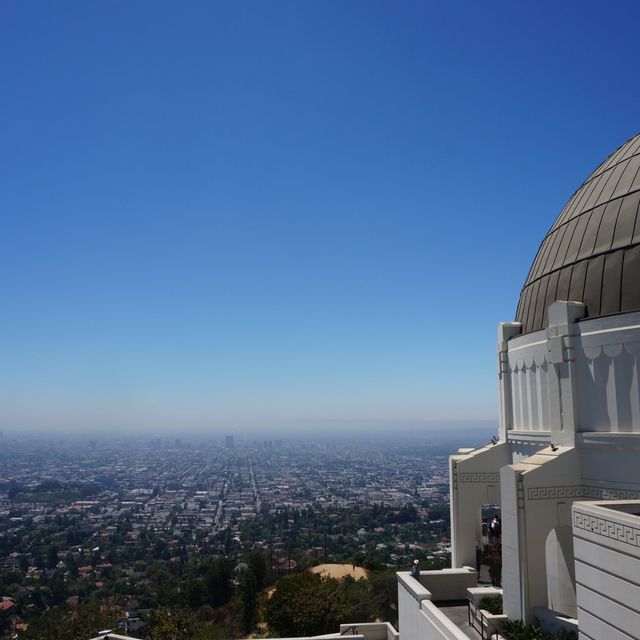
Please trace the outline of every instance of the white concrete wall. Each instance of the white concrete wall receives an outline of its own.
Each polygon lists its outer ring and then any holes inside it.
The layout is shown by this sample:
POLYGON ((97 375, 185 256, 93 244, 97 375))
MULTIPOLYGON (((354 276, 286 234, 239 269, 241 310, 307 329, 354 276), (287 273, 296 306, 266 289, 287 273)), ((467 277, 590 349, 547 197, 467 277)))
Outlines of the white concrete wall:
POLYGON ((420 605, 422 601, 430 598, 430 593, 416 580, 411 577, 408 572, 398 572, 398 624, 401 637, 407 640, 411 640, 421 638, 424 625, 420 611, 420 605))
POLYGON ((421 603, 421 611, 420 611, 422 622, 419 636, 406 639, 409 640, 468 640, 467 636, 429 600, 426 600, 421 603))
POLYGON ((510 421, 511 429, 525 431, 545 431, 551 429, 551 416, 549 387, 550 383, 549 374, 549 365, 547 361, 546 336, 543 331, 513 339, 509 344, 508 356, 511 394, 511 403, 512 415, 510 421))
POLYGON ((525 581, 527 564, 525 560, 525 529, 524 514, 520 508, 521 504, 522 484, 518 465, 504 466, 501 472, 501 484, 502 500, 501 505, 502 527, 502 565, 503 607, 506 614, 515 619, 522 619, 524 604, 523 592, 525 587, 525 581))
POLYGON ((421 571, 420 582, 430 593, 430 599, 437 602, 442 601, 452 601, 465 600, 467 597, 467 589, 477 586, 477 571, 472 567, 457 568, 427 571, 421 571))
POLYGON ((567 524, 554 527, 547 536, 545 544, 545 563, 546 567, 548 608, 554 611, 573 618, 577 616, 573 541, 571 526, 567 524))
POLYGON ((586 640, 640 640, 640 514, 640 501, 612 501, 608 502, 578 502, 573 505, 573 525, 576 571, 578 614, 580 637, 586 640))
POLYGON ((451 456, 450 461, 452 567, 475 566, 475 543, 481 541, 481 505, 500 502, 500 468, 511 461, 509 446, 505 442, 494 445, 489 445, 472 451, 471 453, 451 456))
POLYGON ((640 313, 630 313, 605 318, 587 319, 566 326, 570 327, 567 335, 561 334, 559 342, 554 342, 553 328, 513 338, 508 342, 508 366, 509 386, 512 401, 503 407, 512 414, 503 420, 512 430, 527 431, 553 430, 557 425, 557 412, 558 382, 554 375, 554 357, 559 355, 570 363, 571 383, 575 396, 573 400, 576 430, 580 431, 640 433, 640 313), (556 346, 560 349, 553 355, 556 346))
POLYGON ((565 616, 559 615, 555 612, 545 607, 535 607, 533 611, 536 620, 541 628, 550 633, 557 635, 563 632, 572 632, 577 635, 579 631, 577 618, 573 618, 565 616))
POLYGON ((640 392, 638 379, 640 351, 640 314, 634 313, 580 322, 580 337, 577 354, 580 413, 580 431, 605 431, 640 432, 640 392))
POLYGON ((555 600, 554 604, 566 615, 575 616, 575 606, 571 597, 572 581, 570 566, 573 560, 566 547, 554 547, 553 532, 571 524, 570 511, 574 488, 580 484, 580 463, 579 452, 573 448, 547 448, 526 460, 514 465, 510 465, 502 469, 502 533, 504 608, 508 617, 532 621, 534 606, 548 606, 550 597, 555 600))
POLYGON ((430 592, 407 572, 398 572, 398 598, 399 632, 403 640, 467 640, 467 636, 432 603, 430 592))
POLYGON ((364 638, 364 640, 399 640, 399 634, 389 622, 374 622, 372 623, 348 623, 340 625, 340 635, 350 633, 356 633, 364 638))
POLYGON ((582 499, 640 499, 640 465, 638 461, 640 457, 640 434, 606 433, 587 433, 579 435, 578 443, 580 447, 582 463, 582 483, 584 487, 582 499))

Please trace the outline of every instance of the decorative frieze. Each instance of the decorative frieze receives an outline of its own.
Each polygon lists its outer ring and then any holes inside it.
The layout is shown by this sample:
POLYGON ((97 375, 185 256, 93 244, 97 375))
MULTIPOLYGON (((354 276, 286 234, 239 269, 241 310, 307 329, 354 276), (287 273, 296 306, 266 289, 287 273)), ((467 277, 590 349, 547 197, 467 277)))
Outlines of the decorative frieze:
POLYGON ((575 498, 579 498, 583 497, 583 487, 579 485, 570 485, 568 486, 534 487, 530 487, 527 494, 528 500, 558 499, 575 498))
POLYGON ((597 534, 607 538, 628 544, 633 546, 640 547, 640 527, 635 527, 595 516, 582 513, 579 511, 575 511, 573 521, 574 528, 597 534))
POLYGON ((572 445, 572 430, 581 431, 640 433, 640 327, 637 314, 629 314, 628 322, 622 322, 619 316, 582 321, 564 328, 552 327, 547 331, 508 341, 507 364, 500 360, 500 373, 506 380, 504 390, 510 394, 503 410, 510 412, 502 421, 509 428, 521 431, 558 430, 567 444, 572 445), (554 368, 567 368, 560 375, 554 368), (575 331, 576 335, 565 335, 565 329, 571 333, 575 331))
POLYGON ((476 483, 480 482, 491 483, 500 483, 500 473, 480 472, 465 472, 457 474, 459 482, 467 482, 476 483))
POLYGON ((587 498, 613 500, 631 500, 640 499, 640 490, 636 489, 620 489, 599 487, 585 486, 585 492, 583 497, 587 498))
POLYGON ((569 486, 530 487, 527 494, 528 500, 559 499, 596 499, 615 500, 640 499, 640 490, 636 489, 618 489, 612 488, 581 485, 571 485, 569 486))

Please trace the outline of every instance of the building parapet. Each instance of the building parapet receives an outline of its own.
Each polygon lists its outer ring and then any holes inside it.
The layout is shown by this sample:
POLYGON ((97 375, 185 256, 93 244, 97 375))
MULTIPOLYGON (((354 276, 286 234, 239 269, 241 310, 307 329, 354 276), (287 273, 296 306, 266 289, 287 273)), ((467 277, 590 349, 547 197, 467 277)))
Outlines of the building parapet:
POLYGON ((410 576, 409 572, 398 572, 398 599, 399 627, 404 640, 417 640, 421 638, 432 640, 467 640, 467 635, 432 602, 433 594, 422 582, 426 581, 442 600, 462 600, 466 598, 466 591, 469 586, 468 581, 472 578, 474 587, 477 579, 476 571, 468 567, 459 569, 447 569, 439 571, 422 571, 420 577, 420 581, 410 576))
POLYGON ((572 519, 578 601, 578 618, 580 633, 592 638, 607 638, 622 637, 620 631, 627 637, 637 638, 640 627, 640 519, 640 500, 616 500, 618 501, 577 502, 573 504, 572 519))
MULTIPOLYGON (((363 634, 349 634, 335 633, 316 636, 284 638, 273 639, 276 640, 327 640, 331 639, 352 640, 377 640, 374 638, 368 637, 363 634)), ((109 632, 105 632, 90 640, 140 640, 131 636, 125 636, 109 632)), ((365 625, 341 625, 347 627, 347 628, 355 626, 367 626, 365 625)), ((389 623, 376 623, 381 626, 389 623)), ((395 640, 399 640, 399 636, 396 636, 395 640)), ((388 640, 392 640, 390 637, 388 640)))
POLYGON ((361 636, 366 640, 399 640, 399 632, 388 622, 375 622, 371 623, 340 624, 340 637, 345 638, 347 633, 350 631, 361 636))

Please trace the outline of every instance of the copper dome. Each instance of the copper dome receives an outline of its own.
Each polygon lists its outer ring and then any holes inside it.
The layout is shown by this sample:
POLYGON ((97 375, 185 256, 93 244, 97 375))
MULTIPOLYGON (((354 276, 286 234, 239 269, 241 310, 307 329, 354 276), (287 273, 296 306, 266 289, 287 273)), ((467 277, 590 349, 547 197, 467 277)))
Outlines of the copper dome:
POLYGON ((523 324, 523 334, 547 327, 547 309, 556 300, 580 301, 585 304, 589 318, 640 310, 640 222, 638 218, 640 199, 640 134, 632 138, 612 153, 576 191, 562 211, 541 244, 522 290, 515 319, 523 324))

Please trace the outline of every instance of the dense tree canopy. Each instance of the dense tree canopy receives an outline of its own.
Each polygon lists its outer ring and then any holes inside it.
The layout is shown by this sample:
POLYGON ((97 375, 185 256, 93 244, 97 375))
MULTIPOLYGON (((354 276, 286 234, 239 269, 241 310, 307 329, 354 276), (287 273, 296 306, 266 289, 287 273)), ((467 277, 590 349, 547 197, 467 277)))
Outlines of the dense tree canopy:
POLYGON ((306 572, 283 577, 278 581, 276 590, 266 605, 266 620, 271 632, 283 636, 308 636, 336 632, 341 623, 373 621, 376 617, 376 599, 372 591, 372 582, 365 580, 356 581, 349 577, 341 581, 306 572))
POLYGON ((114 629, 118 618, 118 611, 100 606, 96 603, 86 603, 73 608, 67 607, 57 607, 48 610, 30 624, 25 634, 21 636, 22 640, 86 640, 97 635, 99 631, 106 629, 114 629))

